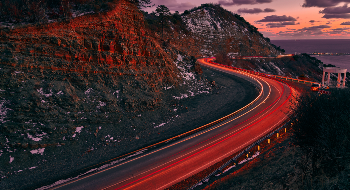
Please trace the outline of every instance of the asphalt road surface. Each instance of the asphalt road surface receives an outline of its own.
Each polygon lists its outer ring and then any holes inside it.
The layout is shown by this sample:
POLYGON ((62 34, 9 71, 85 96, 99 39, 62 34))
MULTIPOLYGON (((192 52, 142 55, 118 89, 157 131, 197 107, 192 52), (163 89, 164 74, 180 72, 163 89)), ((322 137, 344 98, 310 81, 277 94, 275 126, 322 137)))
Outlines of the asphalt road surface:
POLYGON ((287 119, 292 105, 290 101, 296 92, 286 84, 264 77, 249 74, 210 64, 204 59, 199 59, 200 65, 235 75, 247 80, 260 89, 260 94, 250 105, 229 119, 224 121, 209 128, 187 137, 176 141, 171 141, 160 147, 154 150, 141 152, 137 155, 121 161, 96 172, 72 180, 68 182, 55 187, 54 189, 139 189, 147 190, 164 189, 185 179, 199 172, 231 155, 240 151, 268 133, 277 127, 287 119))

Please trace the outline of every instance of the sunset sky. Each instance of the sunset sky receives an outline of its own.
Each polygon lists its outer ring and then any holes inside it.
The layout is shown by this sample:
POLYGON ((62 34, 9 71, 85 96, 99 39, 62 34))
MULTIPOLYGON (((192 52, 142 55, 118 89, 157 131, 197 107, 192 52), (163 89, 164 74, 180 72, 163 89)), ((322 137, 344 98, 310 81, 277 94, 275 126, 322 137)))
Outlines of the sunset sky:
POLYGON ((350 39, 350 4, 350 0, 151 0, 155 7, 146 9, 144 10, 150 12, 154 11, 157 5, 166 5, 172 12, 177 11, 181 13, 186 10, 189 10, 202 4, 207 3, 221 4, 223 8, 240 15, 247 21, 259 29, 260 32, 265 36, 273 40, 282 39, 350 39))

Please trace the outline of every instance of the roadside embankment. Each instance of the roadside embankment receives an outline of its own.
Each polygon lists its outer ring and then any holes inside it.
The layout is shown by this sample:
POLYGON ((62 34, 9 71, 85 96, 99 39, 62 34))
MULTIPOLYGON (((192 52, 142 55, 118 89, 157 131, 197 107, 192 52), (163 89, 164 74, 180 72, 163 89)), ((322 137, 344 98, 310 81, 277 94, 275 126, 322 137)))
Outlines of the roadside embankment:
POLYGON ((96 126, 98 130, 94 131, 83 129, 80 133, 76 133, 78 138, 71 138, 69 145, 54 147, 46 147, 44 154, 31 154, 30 150, 25 151, 5 152, 0 156, 0 161, 2 166, 0 175, 5 177, 1 179, 0 185, 1 189, 21 189, 36 188, 64 179, 77 175, 84 171, 91 166, 145 146, 185 132, 215 120, 231 113, 241 108, 253 100, 258 94, 257 90, 246 81, 231 75, 204 68, 202 77, 210 81, 215 81, 215 86, 212 87, 210 93, 205 93, 195 96, 181 99, 176 102, 178 110, 173 110, 169 111, 168 107, 162 108, 146 113, 142 117, 148 117, 147 122, 152 122, 155 127, 151 128, 142 128, 140 119, 136 116, 134 123, 140 124, 134 128, 139 132, 137 137, 133 135, 126 139, 119 139, 115 142, 107 139, 115 134, 108 127, 104 125, 100 128, 96 126), (100 141, 95 141, 93 133, 97 133, 101 137, 100 141), (13 159, 9 164, 9 158, 13 159))

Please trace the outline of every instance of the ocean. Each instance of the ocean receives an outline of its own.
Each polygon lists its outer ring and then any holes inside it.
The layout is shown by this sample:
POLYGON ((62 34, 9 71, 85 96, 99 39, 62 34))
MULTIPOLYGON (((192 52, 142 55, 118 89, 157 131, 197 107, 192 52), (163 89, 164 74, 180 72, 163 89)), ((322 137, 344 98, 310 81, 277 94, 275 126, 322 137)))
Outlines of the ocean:
MULTIPOLYGON (((286 51, 286 53, 292 54, 299 53, 311 53, 315 52, 322 53, 350 53, 350 39, 309 39, 307 40, 271 40, 271 43, 274 44, 278 47, 279 46, 286 51)), ((340 55, 338 56, 314 56, 325 64, 330 64, 334 65, 338 67, 345 68, 350 72, 350 55, 340 55)))

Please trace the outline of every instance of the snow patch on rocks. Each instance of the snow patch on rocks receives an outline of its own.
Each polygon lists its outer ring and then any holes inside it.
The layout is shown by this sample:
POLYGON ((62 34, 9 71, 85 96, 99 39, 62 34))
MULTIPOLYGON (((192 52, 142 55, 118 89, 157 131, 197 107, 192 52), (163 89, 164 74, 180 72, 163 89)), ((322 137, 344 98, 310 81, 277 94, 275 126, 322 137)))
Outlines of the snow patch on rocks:
POLYGON ((76 130, 72 137, 74 138, 75 136, 76 138, 76 134, 81 132, 84 127, 82 126, 80 127, 76 127, 76 130))
POLYGON ((38 154, 43 155, 45 148, 39 148, 37 149, 36 149, 29 151, 33 154, 38 154))

